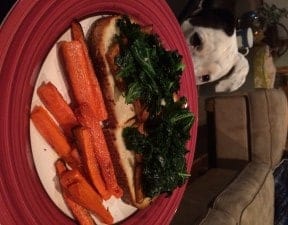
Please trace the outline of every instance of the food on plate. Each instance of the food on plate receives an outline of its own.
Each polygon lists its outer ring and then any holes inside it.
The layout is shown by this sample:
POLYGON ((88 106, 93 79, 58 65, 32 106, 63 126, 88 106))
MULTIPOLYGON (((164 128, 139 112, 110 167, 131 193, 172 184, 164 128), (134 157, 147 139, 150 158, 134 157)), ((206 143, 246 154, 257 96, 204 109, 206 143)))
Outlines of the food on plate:
POLYGON ((185 156, 186 152, 185 144, 189 137, 190 129, 193 122, 193 115, 185 106, 187 100, 183 97, 174 98, 180 87, 180 80, 183 70, 182 57, 175 51, 168 51, 164 49, 157 36, 153 34, 150 26, 143 27, 131 21, 129 17, 111 16, 99 19, 92 25, 88 40, 88 44, 104 97, 108 113, 108 122, 104 128, 105 134, 116 170, 119 183, 124 190, 124 200, 139 208, 146 208, 152 199, 165 192, 171 192, 177 187, 184 183, 187 176, 185 156))
POLYGON ((109 211, 103 206, 101 197, 90 184, 80 171, 76 169, 68 170, 61 173, 59 177, 60 183, 62 190, 68 196, 78 204, 84 207, 88 210, 96 215, 103 222, 107 224, 113 224, 113 218, 109 211))
POLYGON ((53 119, 48 113, 42 106, 35 106, 32 111, 30 117, 33 122, 34 125, 43 137, 52 147, 59 156, 60 157, 64 159, 72 168, 77 167, 79 164, 79 159, 75 153, 71 144, 65 136, 60 128, 53 119))
POLYGON ((72 89, 73 95, 77 104, 80 105, 84 103, 87 104, 92 111, 94 116, 98 121, 102 121, 107 119, 107 114, 105 106, 102 100, 102 94, 97 81, 95 74, 91 70, 89 66, 89 60, 86 55, 84 46, 81 41, 77 40, 73 40, 71 41, 63 41, 59 43, 59 47, 61 55, 63 59, 64 69, 66 70, 66 74, 68 78, 68 81, 72 89))
POLYGON ((110 155, 105 138, 104 137, 100 122, 105 120, 107 117, 107 112, 102 98, 102 94, 98 85, 94 85, 98 82, 95 75, 90 71, 89 60, 85 53, 85 48, 81 41, 75 40, 70 41, 64 41, 59 44, 60 52, 62 56, 65 68, 73 94, 74 94, 77 107, 75 110, 78 118, 79 123, 83 126, 90 128, 93 139, 94 150, 102 176, 106 183, 107 189, 116 197, 121 197, 123 193, 122 189, 118 185, 110 155), (95 91, 96 87, 99 91, 95 91))
POLYGON ((71 34, 72 40, 65 40, 58 43, 60 57, 72 104, 68 104, 55 86, 49 81, 40 85, 37 89, 37 93, 44 106, 36 105, 31 112, 31 119, 36 128, 46 141, 54 149, 58 156, 55 166, 64 200, 74 216, 81 224, 91 224, 91 214, 95 215, 101 222, 109 224, 113 223, 113 214, 104 206, 103 201, 108 200, 113 196, 140 209, 147 207, 162 193, 170 193, 176 188, 182 185, 188 176, 185 157, 187 150, 185 146, 190 136, 190 130, 193 123, 194 117, 187 107, 186 98, 178 95, 183 67, 182 58, 177 51, 166 50, 153 30, 151 26, 141 26, 128 16, 113 15, 100 17, 91 26, 86 40, 81 25, 77 22, 71 23, 71 34))
POLYGON ((72 137, 72 128, 76 126, 77 126, 78 122, 76 117, 74 113, 71 108, 64 99, 60 92, 57 89, 51 82, 46 82, 48 83, 43 83, 38 87, 37 92, 38 95, 45 107, 53 116, 66 135, 70 138, 72 137))
MULTIPOLYGON (((93 225, 95 224, 93 219, 90 214, 88 210, 73 200, 65 190, 65 187, 60 184, 60 186, 63 198, 66 204, 74 216, 81 225, 93 225)), ((60 159, 58 159, 55 163, 55 167, 58 178, 60 178, 62 174, 64 174, 67 170, 67 166, 66 168, 65 162, 60 159)))
POLYGON ((88 175, 90 178, 91 182, 97 190, 104 200, 110 199, 111 195, 110 191, 107 190, 104 182, 101 176, 100 170, 99 167, 99 163, 96 158, 95 156, 94 149, 94 143, 90 128, 84 127, 76 127, 78 128, 74 128, 73 132, 75 136, 79 152, 82 157, 82 163, 85 171, 88 175))

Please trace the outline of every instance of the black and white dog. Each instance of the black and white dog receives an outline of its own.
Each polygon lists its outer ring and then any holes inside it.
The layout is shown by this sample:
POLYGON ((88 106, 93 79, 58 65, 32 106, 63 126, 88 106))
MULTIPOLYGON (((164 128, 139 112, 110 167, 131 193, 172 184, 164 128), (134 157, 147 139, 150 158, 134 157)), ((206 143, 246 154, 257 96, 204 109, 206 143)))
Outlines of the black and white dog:
POLYGON ((229 11, 222 9, 203 9, 197 14, 185 20, 181 25, 181 27, 189 46, 193 62, 196 81, 196 85, 200 85, 218 80, 222 78, 216 85, 215 92, 233 91, 238 89, 245 82, 249 69, 249 65, 247 60, 238 50, 236 34, 236 18, 229 11))

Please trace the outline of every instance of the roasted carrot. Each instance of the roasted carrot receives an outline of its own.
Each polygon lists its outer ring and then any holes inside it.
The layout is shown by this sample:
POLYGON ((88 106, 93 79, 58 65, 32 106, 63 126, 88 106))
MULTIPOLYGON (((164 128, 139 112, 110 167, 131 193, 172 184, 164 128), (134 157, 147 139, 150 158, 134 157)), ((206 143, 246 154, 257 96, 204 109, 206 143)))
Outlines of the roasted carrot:
POLYGON ((88 56, 88 51, 85 47, 81 41, 76 40, 68 42, 66 41, 60 43, 60 51, 62 54, 64 65, 76 100, 79 105, 84 103, 89 105, 91 108, 95 117, 100 121, 106 120, 108 116, 102 95, 102 93, 97 80, 91 63, 88 56))
POLYGON ((62 156, 62 157, 68 165, 72 168, 76 168, 82 171, 82 159, 81 159, 77 149, 75 148, 73 148, 69 154, 65 156, 62 156))
POLYGON ((76 158, 71 146, 70 145, 67 139, 60 128, 45 109, 41 106, 35 106, 32 111, 30 117, 34 125, 40 134, 55 151, 58 155, 58 156, 62 158, 73 168, 78 167, 79 162, 79 158, 76 158))
POLYGON ((50 82, 46 83, 44 83, 38 87, 37 92, 38 95, 41 101, 56 120, 61 128, 62 128, 64 132, 68 137, 72 137, 71 129, 75 126, 77 125, 77 120, 72 110, 56 87, 50 82))
POLYGON ((35 106, 31 113, 31 119, 36 128, 45 140, 47 141, 60 157, 64 156, 68 156, 72 150, 66 138, 61 130, 48 113, 42 106, 35 106))
POLYGON ((60 177, 60 182, 61 184, 64 188, 66 192, 71 198, 74 201, 78 204, 84 207, 88 210, 94 214, 103 222, 107 224, 112 224, 113 222, 113 218, 110 212, 103 206, 101 197, 97 194, 93 188, 81 174, 78 170, 74 169, 63 173, 60 177))
POLYGON ((83 165, 87 174, 89 177, 92 183, 98 192, 102 197, 105 201, 111 197, 111 193, 107 190, 104 182, 101 176, 101 175, 98 163, 95 155, 93 141, 91 134, 90 129, 85 127, 78 127, 73 130, 73 132, 75 136, 77 145, 83 160, 83 165))
POLYGON ((76 21, 73 21, 71 24, 71 32, 72 40, 85 40, 84 32, 83 31, 82 27, 80 23, 76 21))
POLYGON ((58 177, 59 179, 63 173, 64 174, 67 170, 68 170, 66 166, 64 161, 63 160, 59 158, 59 159, 56 160, 55 164, 56 174, 58 177))
POLYGON ((103 109, 103 118, 108 118, 108 116, 105 105, 104 106, 104 101, 101 89, 99 83, 97 79, 97 75, 94 69, 89 52, 87 44, 81 24, 78 22, 74 21, 73 23, 72 21, 71 28, 72 40, 75 40, 80 42, 83 48, 86 60, 88 64, 88 68, 89 72, 87 77, 89 80, 92 87, 93 94, 99 101, 100 106, 99 109, 103 109))
POLYGON ((93 140, 95 155, 99 166, 101 171, 102 176, 105 182, 107 188, 109 192, 113 194, 116 198, 122 197, 123 191, 119 185, 118 185, 113 165, 111 158, 105 138, 103 133, 102 128, 99 122, 93 118, 92 112, 88 105, 83 104, 79 106, 76 115, 79 122, 82 126, 89 127, 91 131, 91 133, 93 140))
POLYGON ((81 225, 95 225, 94 221, 91 216, 89 212, 85 208, 78 204, 70 198, 66 192, 62 193, 64 200, 66 203, 68 207, 71 211, 75 218, 79 223, 81 225))
POLYGON ((122 197, 123 193, 123 191, 119 185, 118 185, 110 154, 105 139, 102 129, 100 125, 101 124, 95 124, 95 126, 91 129, 92 131, 92 135, 95 141, 94 142, 94 147, 96 154, 97 159, 101 167, 101 171, 108 189, 114 196, 118 198, 122 197))
MULTIPOLYGON (((94 221, 89 213, 85 208, 81 206, 71 199, 71 198, 66 192, 64 188, 65 187, 61 187, 61 190, 63 198, 66 204, 72 213, 74 217, 80 224, 81 225, 93 225, 95 224, 94 221)), ((55 164, 56 172, 57 175, 59 179, 66 171, 67 173, 67 167, 66 167, 64 162, 60 159, 58 159, 55 164)))

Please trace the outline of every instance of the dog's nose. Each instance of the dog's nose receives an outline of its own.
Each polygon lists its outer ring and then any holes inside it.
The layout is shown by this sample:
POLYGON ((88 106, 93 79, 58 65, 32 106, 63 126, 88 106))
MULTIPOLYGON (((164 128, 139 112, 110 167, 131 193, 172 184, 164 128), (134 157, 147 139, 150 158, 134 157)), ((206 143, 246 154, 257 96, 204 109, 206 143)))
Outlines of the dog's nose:
POLYGON ((204 74, 201 78, 203 83, 204 82, 208 82, 210 80, 210 76, 211 75, 207 74, 205 76, 204 74))

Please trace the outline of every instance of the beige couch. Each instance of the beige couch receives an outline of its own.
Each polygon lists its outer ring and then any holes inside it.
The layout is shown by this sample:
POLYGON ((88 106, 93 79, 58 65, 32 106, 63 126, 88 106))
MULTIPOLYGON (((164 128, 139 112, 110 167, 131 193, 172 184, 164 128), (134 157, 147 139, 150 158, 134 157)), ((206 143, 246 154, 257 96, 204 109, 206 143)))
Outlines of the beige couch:
POLYGON ((212 167, 203 175, 198 178, 188 185, 182 202, 172 222, 173 225, 197 224, 206 225, 270 225, 274 224, 274 182, 273 171, 281 160, 285 146, 287 136, 288 114, 286 96, 282 90, 271 89, 273 90, 256 90, 247 94, 223 96, 209 99, 207 104, 209 131, 214 130, 214 138, 210 142, 215 148, 209 154, 212 167))

